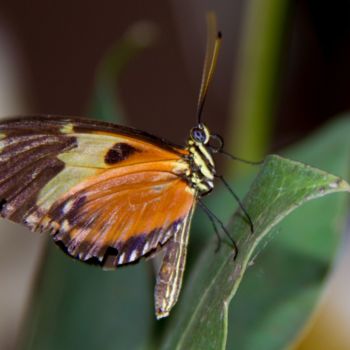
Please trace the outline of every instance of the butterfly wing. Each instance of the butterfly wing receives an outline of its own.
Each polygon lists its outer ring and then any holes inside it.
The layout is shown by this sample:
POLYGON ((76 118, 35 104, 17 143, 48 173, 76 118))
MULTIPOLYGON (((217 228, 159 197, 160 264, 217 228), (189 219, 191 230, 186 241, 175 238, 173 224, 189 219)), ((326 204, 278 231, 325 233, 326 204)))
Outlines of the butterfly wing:
POLYGON ((148 163, 145 167, 137 166, 137 171, 132 173, 128 167, 124 169, 127 173, 117 171, 110 177, 95 179, 90 179, 72 190, 48 212, 42 221, 45 230, 49 229, 55 240, 63 243, 69 254, 82 260, 97 258, 102 262, 104 266, 111 267, 127 263, 133 262, 162 245, 181 228, 184 220, 193 205, 194 198, 192 193, 186 190, 187 184, 177 176, 159 168, 154 168, 156 164, 148 163))
POLYGON ((169 240, 166 244, 164 257, 160 268, 158 274, 156 283, 154 296, 155 298, 155 311, 157 319, 158 319, 168 316, 170 311, 177 301, 181 289, 185 267, 189 234, 191 222, 195 206, 193 205, 191 209, 181 223, 181 227, 169 240))
POLYGON ((132 262, 153 251, 182 229, 194 204, 195 194, 184 179, 189 166, 183 158, 186 154, 185 150, 145 133, 111 124, 81 119, 52 117, 34 117, 25 119, 11 120, 0 123, 0 185, 1 215, 6 218, 24 224, 34 231, 49 231, 53 238, 71 255, 85 261, 90 260, 111 267, 132 262))

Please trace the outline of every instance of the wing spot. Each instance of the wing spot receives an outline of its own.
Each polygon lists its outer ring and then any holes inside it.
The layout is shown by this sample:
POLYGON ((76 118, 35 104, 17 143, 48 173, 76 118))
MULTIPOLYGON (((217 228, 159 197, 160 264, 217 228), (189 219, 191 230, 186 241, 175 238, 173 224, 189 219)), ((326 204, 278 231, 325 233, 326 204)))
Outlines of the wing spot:
POLYGON ((3 140, 5 141, 0 141, 0 152, 2 152, 6 146, 6 140, 3 139, 7 138, 6 137, 6 134, 2 133, 0 133, 0 140, 3 140))
POLYGON ((68 123, 64 125, 60 130, 61 133, 65 134, 69 134, 73 133, 74 129, 74 127, 73 123, 68 123))
POLYGON ((136 249, 132 251, 128 260, 130 262, 134 261, 135 260, 136 260, 138 253, 138 252, 136 249))
POLYGON ((66 202, 62 210, 63 214, 67 214, 73 207, 74 204, 74 200, 70 200, 66 202))
POLYGON ((70 228, 71 228, 68 220, 66 219, 65 219, 62 224, 61 227, 64 232, 69 232, 70 228))
POLYGON ((0 212, 1 212, 7 203, 6 199, 0 199, 0 212))
POLYGON ((5 205, 6 207, 6 215, 8 215, 12 213, 15 209, 15 206, 11 204, 10 204, 5 201, 4 205, 1 207, 1 211, 5 209, 5 205))
POLYGON ((45 228, 46 227, 50 225, 48 224, 51 224, 53 228, 54 224, 54 222, 51 222, 51 218, 47 216, 46 216, 42 219, 41 224, 41 226, 45 228))
POLYGON ((24 223, 30 227, 32 227, 34 228, 38 223, 40 219, 40 217, 37 212, 33 212, 33 213, 29 215, 24 219, 24 223))
POLYGON ((146 242, 143 249, 142 254, 142 255, 146 254, 149 250, 149 244, 150 246, 149 241, 146 241, 146 242))
POLYGON ((168 229, 165 233, 163 238, 162 239, 161 243, 164 244, 174 233, 173 229, 168 229))
POLYGON ((105 163, 109 165, 115 164, 122 161, 126 159, 136 152, 141 152, 132 146, 126 143, 115 143, 108 151, 105 156, 105 163))
POLYGON ((60 225, 55 221, 51 221, 51 219, 47 217, 48 218, 44 218, 46 219, 42 221, 42 225, 44 229, 49 228, 49 229, 53 236, 59 235, 60 231, 59 233, 60 225))
POLYGON ((119 256, 118 260, 118 264, 123 264, 125 259, 125 253, 124 252, 119 256))

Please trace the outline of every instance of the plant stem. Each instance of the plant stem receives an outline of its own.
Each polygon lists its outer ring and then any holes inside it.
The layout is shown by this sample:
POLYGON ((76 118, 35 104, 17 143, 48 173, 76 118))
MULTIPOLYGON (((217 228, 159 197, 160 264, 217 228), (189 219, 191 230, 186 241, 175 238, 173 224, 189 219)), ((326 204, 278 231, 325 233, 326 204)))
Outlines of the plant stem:
MULTIPOLYGON (((229 111, 229 133, 227 137, 230 152, 252 161, 257 161, 264 157, 269 147, 274 121, 274 114, 276 103, 276 90, 279 67, 284 35, 287 24, 287 17, 289 6, 289 0, 249 0, 247 4, 246 13, 243 23, 243 32, 240 52, 236 69, 236 77, 233 90, 234 96, 230 98, 231 103, 229 111)), ((231 162, 229 169, 232 175, 233 170, 241 172, 248 167, 239 164, 231 162)))

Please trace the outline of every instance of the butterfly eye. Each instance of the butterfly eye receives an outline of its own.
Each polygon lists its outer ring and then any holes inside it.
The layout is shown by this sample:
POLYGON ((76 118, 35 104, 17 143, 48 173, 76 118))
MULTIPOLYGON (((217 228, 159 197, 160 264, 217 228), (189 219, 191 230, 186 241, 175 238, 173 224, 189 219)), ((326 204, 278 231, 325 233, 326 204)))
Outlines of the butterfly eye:
POLYGON ((208 139, 208 135, 206 131, 206 130, 200 127, 193 127, 191 131, 191 138, 195 141, 203 144, 207 143, 209 138, 208 139))

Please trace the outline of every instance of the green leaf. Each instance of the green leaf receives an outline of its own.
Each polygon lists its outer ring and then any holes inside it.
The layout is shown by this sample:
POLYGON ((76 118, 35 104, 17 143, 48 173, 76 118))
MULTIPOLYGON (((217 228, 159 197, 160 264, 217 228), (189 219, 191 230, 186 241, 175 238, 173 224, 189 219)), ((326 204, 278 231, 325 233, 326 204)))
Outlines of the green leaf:
POLYGON ((180 304, 176 314, 168 328, 170 330, 162 349, 224 349, 226 344, 228 306, 252 258, 252 254, 259 243, 271 230, 274 226, 288 214, 305 202, 331 193, 350 190, 349 185, 344 181, 337 177, 307 165, 276 156, 269 156, 266 160, 262 169, 252 185, 244 203, 255 224, 255 231, 252 235, 244 218, 239 211, 235 214, 229 228, 239 245, 239 253, 235 261, 232 248, 225 244, 218 253, 214 253, 214 246, 210 244, 200 258, 193 273, 190 277, 180 304))
MULTIPOLYGON (((231 304, 229 316, 228 349, 235 347, 242 350, 263 349, 279 349, 288 347, 303 331, 322 295, 334 262, 346 222, 348 207, 347 197, 336 195, 308 203, 286 218, 272 233, 273 238, 259 254, 254 265, 245 276, 235 298, 231 304)), ((350 128, 350 120, 348 116, 328 125, 314 135, 287 152, 287 155, 347 178, 349 174, 350 128)))

